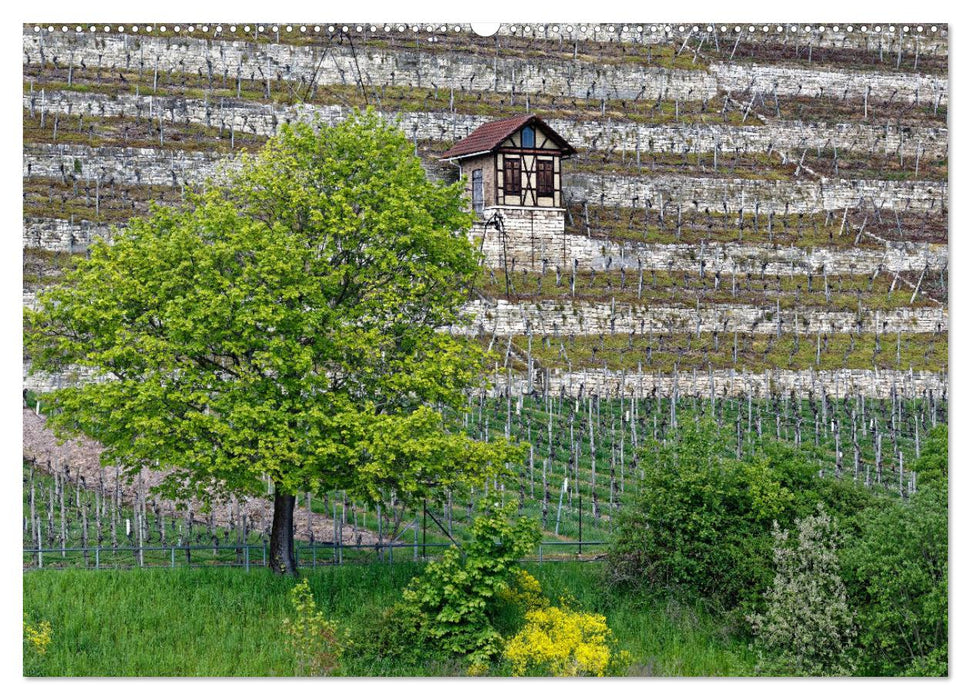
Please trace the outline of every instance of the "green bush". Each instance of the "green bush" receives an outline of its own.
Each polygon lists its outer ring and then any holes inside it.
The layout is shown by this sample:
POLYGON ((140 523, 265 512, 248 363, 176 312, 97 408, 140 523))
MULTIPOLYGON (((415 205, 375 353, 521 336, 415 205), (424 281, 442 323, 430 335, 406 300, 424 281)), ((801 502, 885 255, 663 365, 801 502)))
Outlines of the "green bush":
POLYGON ((912 469, 918 474, 918 487, 946 483, 948 475, 948 429, 946 425, 939 425, 930 431, 925 439, 921 456, 914 462, 912 469))
POLYGON ((765 595, 765 612, 749 616, 761 660, 760 671, 765 674, 795 676, 849 675, 855 668, 853 648, 856 633, 852 611, 848 605, 845 585, 840 575, 837 551, 840 539, 834 522, 819 505, 819 513, 798 520, 795 542, 790 541, 788 531, 781 530, 777 525, 773 528, 775 578, 765 595))
POLYGON ((860 628, 859 643, 862 652, 861 671, 867 675, 901 675, 940 676, 948 674, 948 532, 947 480, 921 488, 909 501, 893 501, 881 508, 871 508, 862 513, 859 522, 860 533, 849 545, 841 558, 851 602, 857 612, 860 628))
POLYGON ((422 574, 411 581, 403 594, 403 601, 398 607, 398 626, 406 638, 411 632, 420 646, 452 656, 468 656, 474 661, 480 661, 496 655, 501 650, 501 635, 494 624, 502 609, 500 597, 518 578, 518 560, 530 552, 539 540, 539 530, 536 521, 524 518, 509 522, 517 504, 511 503, 506 507, 476 519, 471 527, 471 540, 466 543, 463 550, 451 547, 439 561, 430 563, 422 574))
POLYGON ((771 522, 785 517, 795 498, 773 475, 769 460, 736 461, 720 454, 720 445, 731 444, 731 437, 706 420, 696 423, 687 420, 681 425, 678 441, 650 445, 640 454, 645 474, 638 497, 622 512, 616 536, 608 555, 609 583, 624 589, 672 589, 718 600, 732 606, 750 591, 763 591, 770 578, 771 554, 771 522))
POLYGON ((345 646, 342 636, 333 622, 326 619, 322 612, 318 610, 307 579, 305 578, 292 589, 290 596, 296 614, 293 619, 287 618, 282 622, 287 646, 293 655, 297 674, 315 676, 327 675, 337 668, 345 646))
POLYGON ((639 456, 645 472, 638 496, 623 509, 608 557, 608 583, 615 587, 644 591, 666 589, 715 600, 730 608, 743 603, 750 612, 760 605, 759 600, 772 581, 772 522, 790 529, 797 518, 811 515, 819 501, 834 515, 852 514, 876 498, 861 486, 830 478, 819 478, 815 467, 803 453, 790 446, 768 441, 755 453, 738 460, 724 448, 733 445, 736 437, 706 418, 695 421, 685 420, 680 424, 677 440, 646 445, 639 456))

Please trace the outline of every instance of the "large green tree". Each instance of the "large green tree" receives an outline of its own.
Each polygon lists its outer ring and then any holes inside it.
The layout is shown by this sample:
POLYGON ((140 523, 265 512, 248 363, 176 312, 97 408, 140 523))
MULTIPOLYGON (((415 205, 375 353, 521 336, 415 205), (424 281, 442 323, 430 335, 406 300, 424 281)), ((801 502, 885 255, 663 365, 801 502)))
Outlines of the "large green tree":
POLYGON ((403 132, 370 113, 355 113, 337 126, 298 124, 286 127, 259 152, 187 196, 182 208, 154 208, 148 218, 136 219, 108 245, 98 242, 63 284, 39 296, 36 311, 25 311, 25 348, 34 370, 57 371, 69 366, 92 368, 106 380, 55 391, 50 423, 61 435, 84 433, 105 445, 103 457, 132 471, 157 464, 169 470, 160 492, 174 498, 265 493, 267 478, 275 486, 270 565, 277 572, 293 572, 293 513, 296 493, 344 488, 375 501, 415 502, 501 471, 514 449, 503 441, 483 443, 447 429, 440 410, 457 402, 480 375, 481 353, 473 343, 437 330, 455 323, 479 260, 465 234, 473 221, 457 184, 430 183, 403 132))

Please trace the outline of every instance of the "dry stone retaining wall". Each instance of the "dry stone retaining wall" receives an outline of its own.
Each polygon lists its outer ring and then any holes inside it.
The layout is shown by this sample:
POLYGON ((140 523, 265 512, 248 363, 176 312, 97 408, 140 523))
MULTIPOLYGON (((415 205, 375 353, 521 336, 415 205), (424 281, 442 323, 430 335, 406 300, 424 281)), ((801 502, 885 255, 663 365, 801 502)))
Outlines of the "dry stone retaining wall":
MULTIPOLYGON (((710 396, 713 386, 716 396, 752 396, 757 399, 792 392, 801 397, 826 395, 833 397, 850 397, 859 394, 868 398, 887 398, 891 396, 918 397, 928 393, 943 398, 947 396, 948 380, 945 373, 890 370, 849 370, 817 371, 811 370, 777 370, 756 374, 726 370, 716 370, 709 373, 681 372, 676 374, 626 373, 597 370, 535 372, 532 381, 527 377, 513 375, 511 384, 505 372, 497 372, 492 379, 492 392, 510 391, 514 394, 526 394, 547 387, 550 394, 572 396, 600 395, 604 397, 621 395, 638 397, 659 396, 710 396)), ((93 374, 83 370, 69 370, 61 374, 29 374, 29 364, 23 364, 24 388, 40 393, 93 380, 93 374)))
MULTIPOLYGON (((858 123, 836 124, 793 122, 773 119, 763 126, 739 126, 712 124, 653 125, 614 121, 580 121, 552 118, 547 122, 569 142, 593 149, 622 151, 628 154, 658 152, 755 152, 822 148, 882 154, 901 152, 906 157, 946 157, 948 150, 948 129, 941 127, 879 125, 858 123)), ((211 101, 202 99, 125 95, 112 96, 82 92, 38 90, 23 96, 23 108, 36 115, 42 111, 76 116, 161 118, 169 122, 202 124, 266 136, 275 135, 281 124, 318 118, 331 125, 345 118, 349 110, 339 105, 283 105, 222 98, 211 101)), ((401 128, 413 139, 451 142, 463 138, 487 121, 488 117, 442 112, 383 112, 385 117, 400 120, 401 128)))
POLYGON ((23 388, 39 393, 44 393, 58 389, 88 383, 95 380, 95 373, 85 368, 71 368, 59 373, 39 372, 35 374, 30 374, 30 364, 26 361, 23 365, 23 388))
POLYGON ((715 63, 709 68, 717 78, 719 88, 730 93, 760 92, 767 95, 792 96, 825 96, 862 101, 868 90, 870 99, 888 100, 892 97, 909 104, 915 100, 933 103, 940 96, 940 104, 947 105, 948 83, 947 76, 932 76, 916 74, 884 73, 876 71, 853 71, 828 68, 806 68, 793 65, 772 65, 715 63))
MULTIPOLYGON (((885 249, 860 248, 852 249, 816 248, 812 249, 748 244, 653 244, 619 243, 603 239, 562 233, 562 227, 555 224, 534 229, 531 236, 508 236, 504 248, 501 234, 493 229, 483 229, 481 220, 471 233, 485 257, 485 266, 502 269, 505 263, 516 270, 551 270, 557 267, 568 273, 576 260, 577 270, 606 269, 689 271, 699 273, 787 275, 792 274, 864 274, 879 269, 890 272, 942 269, 948 260, 947 245, 887 242, 885 249)), ((97 235, 110 240, 111 226, 83 221, 72 223, 62 219, 30 218, 24 220, 23 246, 56 251, 78 252, 84 250, 97 235)))
MULTIPOLYGON (((762 213, 810 212, 858 207, 862 204, 921 212, 946 210, 948 194, 947 182, 906 182, 871 180, 773 181, 718 177, 711 178, 671 175, 615 176, 565 172, 564 177, 564 196, 575 201, 586 201, 607 206, 660 208, 662 204, 679 204, 717 211, 751 210, 759 203, 762 213)), ((225 160, 217 153, 135 148, 71 146, 46 144, 24 147, 23 172, 25 177, 63 178, 68 175, 91 179, 98 177, 104 182, 111 179, 130 184, 181 186, 189 182, 200 182, 215 175, 220 167, 235 168, 234 160, 225 160)), ((443 172, 444 164, 430 163, 425 167, 434 173, 443 172)))
POLYGON ((632 98, 661 96, 667 99, 698 100, 711 99, 720 91, 739 93, 751 90, 778 95, 823 94, 861 98, 869 86, 871 97, 886 99, 893 95, 921 95, 947 103, 947 78, 876 71, 864 73, 844 70, 715 63, 706 70, 681 70, 628 64, 599 66, 594 63, 550 57, 540 62, 434 51, 387 51, 364 46, 355 50, 342 44, 317 47, 235 41, 210 41, 189 38, 86 34, 65 36, 26 33, 23 39, 24 64, 56 62, 63 66, 84 64, 91 67, 171 72, 260 79, 264 76, 307 84, 314 80, 319 84, 355 84, 401 85, 527 93, 549 93, 580 98, 632 98))
POLYGON ((130 148, 73 146, 47 144, 25 146, 23 157, 23 177, 63 178, 70 175, 93 181, 98 178, 104 183, 113 180, 119 184, 163 185, 177 187, 193 182, 200 182, 215 175, 221 165, 231 169, 235 163, 230 159, 224 161, 219 154, 207 152, 130 148))
POLYGON ((947 398, 948 380, 945 373, 890 370, 835 370, 831 371, 797 370, 774 370, 759 374, 736 372, 732 370, 719 370, 708 373, 682 372, 675 374, 623 373, 604 370, 583 370, 572 372, 536 372, 532 381, 527 377, 513 376, 512 381, 502 372, 497 372, 492 380, 492 393, 529 394, 546 388, 550 394, 574 397, 596 395, 603 397, 633 396, 637 397, 710 396, 713 390, 716 396, 751 396, 755 398, 767 398, 793 392, 800 397, 827 395, 835 398, 856 397, 888 399, 892 396, 911 398, 929 395, 947 398))
MULTIPOLYGON (((948 55, 948 24, 929 22, 925 25, 907 26, 908 32, 903 31, 903 26, 860 23, 828 25, 798 23, 768 24, 690 22, 686 23, 565 23, 501 24, 496 32, 497 36, 548 40, 569 46, 576 40, 582 42, 588 54, 592 45, 621 43, 646 45, 668 44, 675 40, 688 40, 687 47, 703 38, 713 46, 717 36, 733 43, 740 34, 742 45, 754 44, 797 47, 804 49, 808 46, 867 50, 876 51, 881 45, 886 53, 895 53, 900 43, 908 53, 918 47, 921 55, 948 55)), ((475 32, 471 24, 445 24, 437 25, 376 22, 372 24, 346 26, 345 33, 355 40, 373 35, 369 27, 386 32, 397 31, 400 36, 427 37, 458 33, 471 36, 475 32)), ((52 36, 45 25, 37 25, 44 36, 52 36)), ((33 34, 33 25, 25 25, 24 35, 33 34)), ((336 27, 328 26, 325 36, 335 33, 336 27)), ((263 31, 263 36, 273 36, 272 31, 263 31)), ((284 34, 277 32, 277 38, 284 38, 284 34)))
POLYGON ((663 244, 624 243, 560 232, 531 237, 508 237, 504 247, 501 235, 493 229, 476 229, 474 233, 485 256, 485 265, 497 268, 504 268, 504 260, 515 269, 543 270, 558 267, 563 271, 570 270, 575 260, 578 269, 650 269, 731 274, 762 273, 772 275, 803 274, 871 274, 878 269, 892 272, 943 268, 948 259, 948 246, 939 244, 886 242, 884 249, 862 248, 800 248, 789 246, 758 245, 737 243, 663 244))
POLYGON ((614 303, 594 304, 555 300, 516 303, 501 299, 493 303, 479 300, 467 303, 463 309, 470 316, 466 326, 452 328, 452 332, 504 336, 533 334, 552 335, 679 333, 718 333, 787 334, 797 333, 801 335, 853 333, 932 333, 947 331, 948 315, 944 308, 915 308, 899 307, 888 311, 867 309, 863 314, 815 309, 777 311, 774 305, 764 308, 748 305, 725 305, 700 308, 614 303))
POLYGON ((79 252, 85 250, 96 237, 101 237, 110 242, 112 235, 111 227, 107 225, 83 221, 75 223, 62 219, 40 218, 24 218, 23 248, 38 248, 52 251, 79 252))
POLYGON ((238 41, 208 41, 186 38, 119 35, 52 37, 25 34, 23 44, 24 64, 58 61, 59 66, 79 65, 82 60, 88 67, 153 71, 236 77, 238 71, 246 79, 259 80, 265 77, 302 83, 335 84, 398 85, 527 93, 548 93, 581 98, 633 98, 646 94, 701 101, 718 93, 717 77, 703 70, 678 70, 629 64, 603 67, 591 62, 550 58, 532 63, 516 59, 427 51, 388 51, 362 46, 355 50, 344 45, 330 45, 326 48, 238 41))
MULTIPOLYGON (((637 106, 654 99, 709 100, 728 92, 741 104, 755 94, 860 101, 867 93, 872 101, 948 105, 948 78, 903 71, 815 67, 799 60, 790 65, 718 62, 697 70, 665 69, 632 63, 600 65, 595 61, 552 57, 539 61, 432 50, 387 50, 364 44, 352 52, 346 43, 319 47, 134 35, 24 32, 24 63, 122 70, 207 76, 217 83, 237 77, 307 83, 312 74, 318 84, 409 86, 587 98, 638 99, 637 106)), ((616 242, 563 234, 562 212, 530 215, 504 208, 505 236, 493 229, 473 231, 490 266, 538 269, 557 264, 562 269, 661 269, 746 274, 847 274, 943 268, 948 261, 946 245, 887 243, 884 248, 780 248, 770 244, 656 245, 616 242)), ((771 333, 781 332, 937 332, 947 325, 946 308, 902 308, 862 315, 832 311, 776 311, 741 305, 699 309, 601 304, 573 305, 550 300, 535 304, 474 302, 467 307, 475 320, 462 332, 537 333, 724 331, 771 333)), ((614 206, 654 207, 675 204, 730 211, 811 212, 868 206, 937 213, 946 210, 948 186, 942 182, 755 180, 728 177, 640 176, 568 174, 565 192, 574 200, 614 206)), ((758 128, 723 125, 652 125, 606 120, 550 120, 550 125, 578 147, 632 157, 635 152, 785 152, 790 159, 809 148, 940 158, 948 155, 948 129, 934 126, 804 123, 768 118, 758 128)), ((854 370, 823 372, 782 370, 755 376, 727 371, 660 376, 593 371, 548 372, 513 380, 512 391, 535 390, 537 378, 554 393, 657 392, 732 395, 786 392, 887 397, 894 392, 947 394, 947 374, 854 370)), ((24 110, 75 115, 139 117, 198 124, 269 136, 284 123, 316 114, 331 124, 347 115, 342 106, 282 106, 247 101, 117 96, 59 91, 24 95, 24 110)), ((148 149, 90 148, 49 145, 24 149, 24 177, 74 178, 176 186, 215 175, 218 154, 148 149)), ((781 43, 870 49, 882 42, 888 51, 920 45, 921 55, 946 50, 946 31, 934 36, 869 35, 816 31, 797 32, 781 43)), ((85 248, 93 236, 109 232, 104 225, 31 218, 24 223, 24 246, 71 251, 85 248)), ((403 129, 414 140, 445 142, 462 138, 488 118, 469 115, 411 112, 399 115, 403 129)), ((670 44, 672 35, 692 51, 701 39, 662 25, 656 35, 614 25, 578 38, 670 44)), ((25 387, 43 390, 92 378, 82 371, 25 378, 25 387)), ((743 43, 780 41, 743 33, 743 43)), ((531 29, 550 38, 550 24, 531 29)), ((427 164, 426 169, 440 175, 447 167, 427 164)), ((720 36, 724 43, 738 38, 731 30, 720 36)), ((35 304, 33 294, 24 293, 24 305, 35 304)))
POLYGON ((824 178, 820 181, 764 180, 721 177, 707 178, 675 175, 637 176, 593 175, 582 173, 566 173, 564 177, 564 193, 569 199, 589 202, 605 206, 660 208, 662 203, 679 204, 720 212, 725 211, 750 210, 758 203, 762 212, 789 213, 837 210, 867 205, 922 212, 941 212, 947 208, 948 192, 947 183, 932 181, 905 182, 876 180, 848 180, 824 178))
POLYGON ((914 26, 907 34, 901 28, 876 24, 881 30, 876 33, 874 25, 853 23, 851 32, 846 30, 847 25, 825 25, 821 31, 816 24, 773 23, 758 25, 727 23, 690 22, 681 24, 566 24, 502 25, 497 33, 501 36, 538 37, 554 40, 561 35, 571 43, 575 38, 603 43, 666 44, 679 37, 683 41, 690 33, 689 46, 693 46, 705 36, 708 45, 714 44, 714 35, 718 34, 723 45, 726 41, 733 44, 738 34, 742 35, 741 43, 750 43, 805 47, 810 44, 815 47, 858 49, 877 51, 882 44, 886 53, 895 54, 899 43, 908 52, 919 46, 920 55, 948 55, 948 31, 946 23, 927 23, 919 33, 914 26), (931 27, 937 27, 937 31, 931 31, 931 27))

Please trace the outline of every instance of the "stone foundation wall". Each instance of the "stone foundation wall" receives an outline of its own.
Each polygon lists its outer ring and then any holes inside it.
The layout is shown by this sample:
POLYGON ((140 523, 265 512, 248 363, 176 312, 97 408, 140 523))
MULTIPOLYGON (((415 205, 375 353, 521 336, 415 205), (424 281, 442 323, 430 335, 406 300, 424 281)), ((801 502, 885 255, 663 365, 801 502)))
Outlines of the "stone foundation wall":
POLYGON ((512 265, 513 258, 518 258, 521 264, 534 269, 542 264, 543 259, 549 259, 558 252, 550 247, 551 243, 563 238, 565 226, 565 211, 561 209, 514 207, 484 207, 481 219, 474 225, 470 235, 483 251, 488 259, 495 260, 495 267, 503 268, 507 264, 512 265), (487 224, 496 217, 501 217, 502 225, 501 231, 487 224))

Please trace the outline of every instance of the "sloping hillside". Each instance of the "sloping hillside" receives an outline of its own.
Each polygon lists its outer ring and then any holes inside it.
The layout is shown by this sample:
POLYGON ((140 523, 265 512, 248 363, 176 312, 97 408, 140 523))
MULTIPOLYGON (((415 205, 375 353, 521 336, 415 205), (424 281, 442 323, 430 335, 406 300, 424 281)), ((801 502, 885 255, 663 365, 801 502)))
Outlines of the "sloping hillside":
MULTIPOLYGON (((495 369, 500 387, 511 382, 515 391, 626 393, 769 394, 945 395, 947 365, 948 74, 946 25, 843 27, 792 25, 574 25, 504 26, 495 37, 479 37, 463 26, 345 25, 252 25, 110 26, 24 26, 23 52, 25 304, 97 236, 146 211, 149 202, 180 203, 185 185, 210 176, 223 160, 257 147, 284 122, 316 116, 333 123, 354 107, 370 106, 400 121, 435 177, 455 177, 435 156, 485 121, 528 112, 539 113, 580 152, 566 163, 567 233, 554 241, 484 239, 485 266, 466 331, 506 351, 495 369)), ((29 379, 35 389, 74 377, 29 379)))

